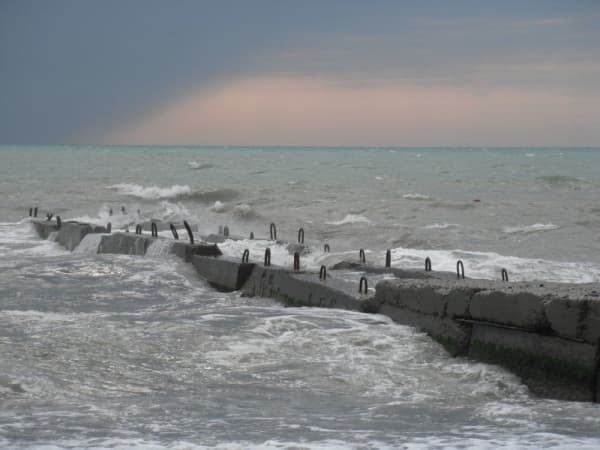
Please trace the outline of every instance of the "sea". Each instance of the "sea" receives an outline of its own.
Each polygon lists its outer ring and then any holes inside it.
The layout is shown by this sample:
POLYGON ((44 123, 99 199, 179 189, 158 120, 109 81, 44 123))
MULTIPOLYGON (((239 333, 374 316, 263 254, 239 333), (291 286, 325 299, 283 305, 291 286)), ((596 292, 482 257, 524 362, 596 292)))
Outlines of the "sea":
POLYGON ((397 324, 384 316, 331 309, 286 307, 274 300, 216 291, 198 277, 191 266, 168 254, 171 237, 142 256, 96 254, 99 235, 88 235, 73 253, 36 235, 30 223, 29 208, 38 207, 41 219, 47 214, 134 231, 135 225, 153 220, 179 225, 186 219, 201 236, 227 226, 233 238, 219 245, 225 254, 239 258, 248 248, 251 260, 261 260, 266 247, 271 247, 273 264, 293 265, 285 242, 295 243, 302 227, 309 253, 301 257, 302 269, 312 270, 344 260, 359 260, 359 248, 365 251, 367 262, 383 265, 389 248, 394 267, 422 268, 428 256, 434 270, 454 271, 457 259, 464 262, 466 277, 497 279, 504 267, 512 280, 540 280, 579 283, 600 282, 600 148, 377 148, 16 146, 0 145, 0 449, 376 449, 517 448, 600 449, 600 405, 535 397, 517 376, 502 368, 447 354, 443 348, 418 329, 397 324), (270 224, 276 224, 278 243, 268 241, 270 224))

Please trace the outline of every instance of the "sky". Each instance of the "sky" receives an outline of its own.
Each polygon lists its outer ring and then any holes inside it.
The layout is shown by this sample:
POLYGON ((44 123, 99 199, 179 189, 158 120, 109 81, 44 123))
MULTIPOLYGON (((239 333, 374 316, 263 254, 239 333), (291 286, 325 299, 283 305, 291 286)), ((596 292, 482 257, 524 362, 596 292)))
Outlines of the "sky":
POLYGON ((206 145, 391 146, 581 146, 600 147, 600 0, 478 1, 454 0, 389 1, 319 0, 163 0, 0 0, 0 144, 206 145))

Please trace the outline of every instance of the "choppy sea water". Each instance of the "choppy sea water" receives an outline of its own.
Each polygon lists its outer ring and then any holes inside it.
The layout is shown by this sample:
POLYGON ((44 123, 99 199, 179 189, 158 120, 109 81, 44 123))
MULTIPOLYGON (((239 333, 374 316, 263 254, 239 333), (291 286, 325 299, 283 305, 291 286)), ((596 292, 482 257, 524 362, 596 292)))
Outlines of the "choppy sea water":
MULTIPOLYGON (((428 255, 435 269, 453 270, 456 259, 463 259, 467 275, 494 279, 505 266, 512 278, 579 282, 600 281, 600 175, 600 152, 592 149, 399 149, 16 147, 0 148, 0 413, 0 448, 536 448, 598 448, 600 444, 600 409, 597 405, 535 398, 515 376, 498 367, 448 356, 440 346, 413 328, 398 325, 383 316, 313 308, 286 308, 271 300, 216 292, 196 277, 191 267, 166 255, 168 248, 155 248, 145 257, 94 254, 96 236, 88 236, 73 254, 35 236, 25 216, 31 206, 72 218, 127 228, 149 219, 178 222, 186 218, 206 235, 227 224, 233 235, 267 237, 270 222, 277 223, 278 238, 293 241, 300 226, 313 252, 301 261, 307 269, 358 256, 358 248, 366 248, 367 260, 383 262, 385 250, 391 248, 393 265, 420 268, 428 255), (321 250, 326 242, 332 247, 328 255, 321 250)), ((256 258, 262 257, 266 241, 227 241, 221 247, 227 254, 240 256, 247 247, 256 258)), ((274 264, 292 264, 284 245, 272 247, 274 264)))

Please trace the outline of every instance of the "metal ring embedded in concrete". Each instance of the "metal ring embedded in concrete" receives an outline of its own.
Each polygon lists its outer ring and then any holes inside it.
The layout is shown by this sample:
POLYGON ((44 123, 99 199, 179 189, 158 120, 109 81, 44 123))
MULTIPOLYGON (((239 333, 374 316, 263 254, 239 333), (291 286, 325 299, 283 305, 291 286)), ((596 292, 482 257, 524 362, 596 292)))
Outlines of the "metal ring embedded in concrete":
POLYGON ((60 229, 62 224, 62 222, 60 216, 57 215, 56 218, 57 225, 57 229, 60 229))
POLYGON ((242 256, 242 263, 248 263, 249 261, 249 250, 247 249, 245 249, 242 256))
POLYGON ((107 233, 111 233, 112 229, 112 225, 111 222, 108 222, 106 227, 107 233))
POLYGON ((462 277, 463 280, 465 277, 464 266, 462 261, 460 260, 458 260, 456 265, 457 277, 459 279, 462 277), (459 270, 460 268, 460 272, 459 270))
POLYGON ((359 294, 367 294, 368 290, 368 285, 366 277, 364 277, 364 276, 360 278, 359 287, 359 294), (364 293, 363 290, 363 281, 364 283, 364 293))
POLYGON ((276 227, 275 223, 271 223, 270 226, 270 240, 277 240, 277 234, 276 227))
POLYGON ((179 238, 179 236, 175 226, 171 223, 170 225, 170 229, 174 238, 174 239, 178 240, 179 238))
POLYGON ((361 248, 359 251, 359 259, 362 263, 366 263, 365 250, 361 248))
POLYGON ((302 228, 301 227, 298 231, 298 243, 304 244, 304 229, 302 228))
POLYGON ((184 220, 183 222, 184 226, 185 227, 189 237, 191 245, 192 244, 194 244, 194 239, 192 231, 190 226, 187 221, 184 220))
POLYGON ((136 225, 135 234, 137 235, 141 235, 142 233, 142 226, 140 225, 136 225))
POLYGON ((325 253, 329 253, 330 252, 330 248, 329 244, 325 244, 324 247, 324 251, 325 253))
POLYGON ((29 210, 29 217, 32 217, 33 215, 33 208, 30 207, 29 210))
POLYGON ((299 271, 300 269, 300 254, 297 252, 295 252, 294 255, 294 260, 293 267, 294 271, 299 271))
POLYGON ((229 233, 229 228, 228 226, 224 226, 223 229, 223 234, 225 237, 229 237, 230 231, 229 233))
POLYGON ((158 237, 158 233, 157 226, 155 222, 152 222, 151 227, 152 238, 153 237, 158 237))
POLYGON ((502 268, 501 273, 502 281, 504 281, 508 282, 509 281, 508 274, 507 270, 504 268, 502 268))
POLYGON ((264 266, 270 266, 271 264, 271 253, 270 248, 266 248, 264 258, 264 266))
POLYGON ((254 232, 250 232, 249 240, 250 238, 250 240, 254 240, 255 236, 254 237, 254 232))
POLYGON ((325 265, 322 265, 320 269, 319 275, 319 279, 322 280, 326 280, 327 276, 327 272, 326 267, 325 265))
POLYGON ((391 268, 391 251, 389 248, 386 252, 386 256, 385 267, 387 268, 391 268))
POLYGON ((429 257, 426 257, 425 262, 425 271, 428 272, 432 271, 431 260, 429 257))
POLYGON ((38 209, 37 205, 34 209, 33 216, 36 217, 38 216, 38 209))
POLYGON ((53 215, 52 213, 48 213, 46 214, 47 220, 48 221, 50 221, 52 219, 53 215))

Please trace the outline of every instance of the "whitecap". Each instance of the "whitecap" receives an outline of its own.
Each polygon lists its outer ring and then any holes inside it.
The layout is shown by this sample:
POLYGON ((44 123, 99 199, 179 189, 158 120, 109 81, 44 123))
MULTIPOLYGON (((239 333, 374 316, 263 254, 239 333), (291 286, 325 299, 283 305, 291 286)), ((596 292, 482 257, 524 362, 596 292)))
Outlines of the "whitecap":
POLYGON ((220 201, 217 200, 211 207, 210 210, 217 213, 220 213, 225 211, 225 204, 220 201))
POLYGON ((366 217, 362 215, 352 214, 347 214, 344 218, 338 221, 328 221, 324 224, 333 225, 358 224, 362 223, 363 224, 372 224, 373 222, 366 217))
POLYGON ((422 227, 422 228, 427 229, 446 229, 450 228, 459 227, 459 225, 458 224, 448 223, 434 223, 436 224, 427 225, 422 227))
POLYGON ((149 186, 147 187, 135 184, 123 183, 112 185, 109 187, 116 190, 119 194, 132 196, 144 199, 157 199, 174 198, 182 195, 191 193, 191 188, 187 185, 173 185, 169 187, 149 186))
POLYGON ((525 225, 519 226, 507 226, 503 228, 503 232, 507 234, 516 234, 514 233, 526 234, 544 231, 549 231, 559 229, 560 227, 554 224, 550 223, 543 224, 541 223, 537 223, 532 225, 526 226, 525 225))
POLYGON ((404 194, 403 197, 404 199, 415 200, 429 200, 433 199, 428 195, 419 193, 407 193, 409 194, 404 194))

